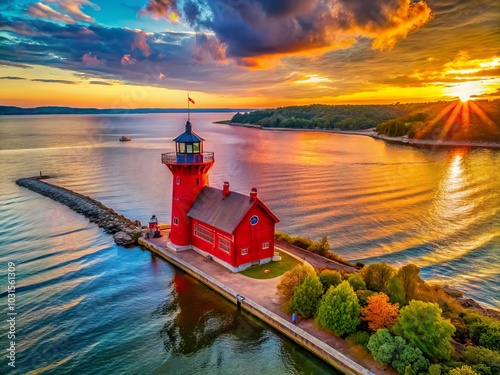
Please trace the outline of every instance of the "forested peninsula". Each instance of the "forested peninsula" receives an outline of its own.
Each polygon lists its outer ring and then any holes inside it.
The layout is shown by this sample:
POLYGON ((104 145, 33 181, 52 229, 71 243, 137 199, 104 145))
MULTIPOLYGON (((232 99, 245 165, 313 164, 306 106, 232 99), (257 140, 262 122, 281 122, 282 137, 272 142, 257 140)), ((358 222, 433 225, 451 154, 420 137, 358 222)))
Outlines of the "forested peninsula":
POLYGON ((428 103, 397 103, 389 105, 322 105, 318 104, 303 106, 294 106, 260 110, 243 113, 238 112, 229 123, 252 125, 264 128, 336 130, 358 130, 375 128, 378 133, 390 137, 406 137, 413 139, 448 141, 500 142, 500 99, 489 101, 482 100, 462 102, 458 101, 449 102, 443 101, 428 103))

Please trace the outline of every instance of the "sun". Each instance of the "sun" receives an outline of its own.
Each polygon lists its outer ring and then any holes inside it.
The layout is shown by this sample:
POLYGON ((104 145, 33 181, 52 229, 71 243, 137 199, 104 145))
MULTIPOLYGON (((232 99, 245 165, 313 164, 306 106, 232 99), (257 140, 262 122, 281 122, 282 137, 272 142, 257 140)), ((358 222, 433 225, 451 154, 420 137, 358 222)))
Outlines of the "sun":
POLYGON ((448 96, 458 97, 462 102, 466 102, 470 100, 474 100, 475 97, 482 94, 487 91, 487 89, 482 82, 478 81, 470 81, 468 82, 463 82, 459 83, 447 88, 446 91, 448 96))

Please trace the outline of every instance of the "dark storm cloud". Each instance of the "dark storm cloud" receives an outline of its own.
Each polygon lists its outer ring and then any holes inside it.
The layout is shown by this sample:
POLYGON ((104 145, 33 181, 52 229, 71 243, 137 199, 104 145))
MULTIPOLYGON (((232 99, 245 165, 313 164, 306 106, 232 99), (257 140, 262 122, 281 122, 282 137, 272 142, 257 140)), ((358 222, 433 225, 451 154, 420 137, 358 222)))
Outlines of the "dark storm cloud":
MULTIPOLYGON (((300 53, 317 52, 346 48, 354 43, 356 38, 363 37, 372 38, 374 48, 392 48, 400 38, 405 38, 409 31, 422 26, 431 19, 431 10, 423 1, 399 0, 378 0, 367 2, 363 0, 213 0, 189 1, 184 4, 182 17, 195 29, 213 32, 220 42, 226 45, 227 56, 245 65, 251 65, 255 58, 262 56, 276 56, 300 53)), ((176 3, 169 0, 165 6, 159 6, 164 2, 150 1, 147 6, 148 11, 158 17, 166 17, 171 12, 179 13, 176 3)))

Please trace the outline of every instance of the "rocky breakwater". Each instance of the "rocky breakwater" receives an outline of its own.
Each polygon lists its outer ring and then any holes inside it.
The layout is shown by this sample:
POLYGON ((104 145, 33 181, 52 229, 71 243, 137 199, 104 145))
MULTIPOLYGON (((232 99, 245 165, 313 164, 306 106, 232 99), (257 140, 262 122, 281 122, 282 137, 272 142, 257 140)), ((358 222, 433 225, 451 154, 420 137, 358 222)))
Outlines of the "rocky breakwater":
POLYGON ((96 224, 106 232, 113 235, 114 239, 117 244, 125 246, 137 244, 138 238, 142 236, 145 230, 140 227, 140 222, 133 222, 97 201, 91 198, 56 185, 48 183, 43 180, 48 177, 33 177, 31 178, 23 178, 16 181, 16 184, 45 196, 65 205, 89 219, 89 221, 96 224))

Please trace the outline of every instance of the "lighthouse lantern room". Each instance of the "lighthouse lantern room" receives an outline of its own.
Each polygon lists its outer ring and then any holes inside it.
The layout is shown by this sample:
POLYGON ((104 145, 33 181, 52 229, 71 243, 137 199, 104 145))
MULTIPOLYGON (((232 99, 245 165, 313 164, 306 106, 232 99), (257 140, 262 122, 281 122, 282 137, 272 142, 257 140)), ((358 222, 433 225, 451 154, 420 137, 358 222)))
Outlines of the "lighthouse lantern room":
POLYGON ((269 262, 274 257, 274 234, 275 224, 280 221, 264 204, 257 196, 257 189, 252 188, 249 196, 230 191, 228 182, 224 182, 222 190, 210 187, 208 173, 214 162, 214 152, 204 152, 203 142, 205 140, 192 131, 192 125, 188 119, 184 132, 174 139, 177 151, 162 154, 162 163, 167 165, 173 176, 171 230, 167 246, 175 251, 192 249, 205 256, 209 256, 235 273, 252 265, 269 262))

